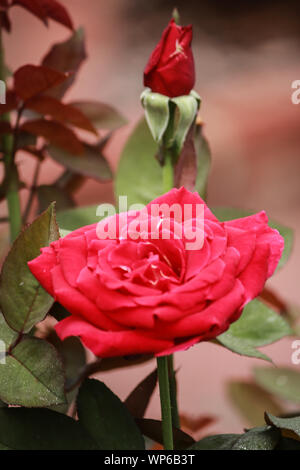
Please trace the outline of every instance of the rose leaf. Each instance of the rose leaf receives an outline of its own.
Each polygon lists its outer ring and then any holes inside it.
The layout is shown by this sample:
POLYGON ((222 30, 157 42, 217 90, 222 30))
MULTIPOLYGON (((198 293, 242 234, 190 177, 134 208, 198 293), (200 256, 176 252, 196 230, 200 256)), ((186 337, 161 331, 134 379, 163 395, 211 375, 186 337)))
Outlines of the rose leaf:
POLYGON ((31 273, 28 267, 27 263, 39 255, 41 248, 47 246, 53 241, 59 239, 58 227, 56 223, 54 204, 51 204, 49 208, 21 233, 14 243, 3 265, 0 284, 0 298, 2 311, 6 321, 10 327, 19 332, 26 333, 30 331, 35 324, 44 318, 53 303, 53 298, 44 290, 36 279, 31 273))

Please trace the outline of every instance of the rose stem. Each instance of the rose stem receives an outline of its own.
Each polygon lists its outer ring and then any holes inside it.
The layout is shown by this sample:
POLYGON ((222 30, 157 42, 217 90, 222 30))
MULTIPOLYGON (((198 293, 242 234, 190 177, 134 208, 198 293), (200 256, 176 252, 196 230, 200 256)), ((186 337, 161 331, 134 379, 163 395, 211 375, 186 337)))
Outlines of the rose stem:
POLYGON ((173 427, 180 429, 180 422, 178 410, 177 397, 177 385, 176 376, 174 368, 174 358, 173 354, 166 357, 168 357, 169 377, 170 398, 171 402, 172 418, 173 427))
MULTIPOLYGON (((167 130, 166 130, 163 141, 162 151, 164 159, 163 172, 163 188, 164 194, 170 190, 174 187, 174 169, 175 155, 173 155, 172 146, 172 139, 174 122, 175 114, 175 106, 170 102, 170 118, 167 130)), ((180 428, 180 422, 178 410, 177 399, 177 391, 176 376, 174 370, 174 364, 173 354, 168 357, 169 383, 172 414, 172 421, 174 427, 180 428)))
POLYGON ((161 410, 162 422, 163 444, 165 450, 173 450, 173 430, 172 419, 171 402, 170 395, 169 378, 168 355, 163 357, 158 357, 157 360, 158 377, 160 394, 161 410))
MULTIPOLYGON (((18 235, 21 229, 22 223, 20 204, 18 189, 19 189, 18 174, 14 159, 14 150, 13 152, 14 142, 12 134, 4 134, 2 137, 2 148, 4 155, 5 178, 6 184, 6 197, 8 209, 10 225, 10 236, 12 243, 18 235)), ((0 28, 0 79, 5 83, 6 71, 4 57, 4 51, 2 37, 2 28, 0 28)), ((1 115, 1 120, 5 122, 10 122, 9 116, 8 112, 1 115)))

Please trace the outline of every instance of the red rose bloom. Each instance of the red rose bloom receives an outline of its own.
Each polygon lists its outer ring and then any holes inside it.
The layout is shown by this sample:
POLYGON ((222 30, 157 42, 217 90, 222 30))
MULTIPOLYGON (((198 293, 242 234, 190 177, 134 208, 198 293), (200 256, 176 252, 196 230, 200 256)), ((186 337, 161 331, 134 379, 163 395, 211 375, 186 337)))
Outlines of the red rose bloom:
POLYGON ((184 27, 176 25, 173 18, 167 27, 164 31, 161 39, 152 53, 148 63, 144 71, 144 85, 153 91, 170 97, 174 97, 189 94, 195 83, 195 72, 193 55, 191 50, 192 34, 192 25, 184 27))
POLYGON ((127 220, 120 214, 106 219, 100 223, 84 227, 42 249, 42 254, 29 263, 30 270, 49 293, 69 311, 71 315, 56 325, 56 331, 61 339, 71 336, 79 336, 84 344, 99 357, 105 357, 149 353, 164 355, 187 348, 200 341, 211 339, 222 333, 240 316, 245 304, 258 295, 278 264, 283 248, 283 240, 277 231, 270 228, 265 212, 244 218, 220 223, 198 195, 182 188, 172 190, 149 204, 143 213, 125 213, 127 220), (201 235, 203 243, 200 249, 187 249, 186 238, 176 236, 181 225, 166 208, 172 208, 174 204, 183 209, 188 205, 192 209, 182 222, 187 226, 192 227, 196 235, 201 235), (118 222, 120 226, 114 239, 99 239, 99 227, 106 230, 112 222, 118 222), (195 208, 201 205, 203 209, 203 224, 195 216, 195 208), (153 216, 153 209, 162 204, 165 208, 161 217, 153 216), (159 228, 160 237, 154 236, 153 227, 159 228), (136 237, 136 228, 140 228, 140 235, 136 237))

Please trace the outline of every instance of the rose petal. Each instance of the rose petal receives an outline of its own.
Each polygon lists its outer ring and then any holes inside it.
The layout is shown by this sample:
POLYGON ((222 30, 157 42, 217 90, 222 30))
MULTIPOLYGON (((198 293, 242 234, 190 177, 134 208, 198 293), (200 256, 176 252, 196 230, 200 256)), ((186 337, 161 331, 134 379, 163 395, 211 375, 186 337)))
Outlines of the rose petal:
POLYGON ((97 357, 112 357, 139 354, 155 353, 167 348, 171 347, 173 343, 169 341, 151 338, 143 335, 136 331, 131 330, 114 332, 103 331, 80 318, 75 316, 71 316, 58 323, 55 327, 57 333, 61 340, 71 336, 79 336, 86 347, 92 351, 97 357))
POLYGON ((157 205, 163 204, 168 206, 170 209, 173 204, 177 204, 181 206, 183 221, 184 219, 184 208, 186 204, 193 208, 191 215, 192 219, 197 215, 196 206, 199 205, 204 207, 204 225, 206 219, 218 222, 218 220, 209 209, 203 200, 202 200, 197 192, 193 193, 187 190, 183 186, 179 189, 174 189, 150 202, 147 206, 148 213, 151 215, 151 208, 154 204, 157 205))
POLYGON ((102 312, 98 309, 94 303, 76 289, 70 286, 66 281, 64 277, 60 266, 56 266, 51 271, 52 281, 56 299, 72 314, 82 316, 95 325, 101 328, 109 330, 117 331, 121 329, 120 325, 110 319, 102 312))
POLYGON ((268 263, 270 255, 270 248, 268 244, 257 244, 254 254, 248 265, 246 267, 244 271, 240 274, 239 278, 245 287, 246 295, 246 301, 252 300, 259 295, 263 288, 268 276, 268 263))
POLYGON ((71 286, 76 287, 76 281, 79 274, 82 269, 86 266, 87 260, 87 253, 86 240, 84 236, 65 238, 61 240, 60 248, 59 253, 59 260, 64 276, 66 280, 71 286))
POLYGON ((41 249, 41 255, 29 262, 28 266, 33 275, 38 279, 42 286, 50 295, 54 296, 53 286, 52 282, 51 271, 57 263, 57 259, 56 254, 54 249, 52 245, 41 249))
POLYGON ((187 316, 181 320, 167 325, 160 322, 157 326, 157 333, 159 337, 169 339, 173 338, 188 337, 202 334, 208 331, 213 327, 217 327, 219 331, 228 327, 228 320, 233 314, 233 313, 243 305, 245 300, 245 289, 243 285, 240 281, 236 280, 234 288, 225 296, 213 302, 199 313, 187 316))

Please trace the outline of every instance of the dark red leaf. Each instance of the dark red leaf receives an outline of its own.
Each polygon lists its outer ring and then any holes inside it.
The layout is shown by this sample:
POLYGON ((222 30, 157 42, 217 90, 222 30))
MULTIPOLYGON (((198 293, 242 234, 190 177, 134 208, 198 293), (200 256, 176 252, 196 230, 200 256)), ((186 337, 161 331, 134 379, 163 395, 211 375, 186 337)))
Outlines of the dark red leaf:
POLYGON ((216 419, 214 416, 206 415, 196 417, 194 416, 189 416, 184 414, 180 414, 180 418, 181 426, 192 432, 196 432, 201 430, 216 421, 216 419))
POLYGON ((83 145, 72 130, 60 123, 56 121, 41 119, 35 119, 37 120, 27 121, 21 126, 21 130, 25 131, 37 136, 41 136, 54 145, 59 147, 72 154, 78 155, 83 153, 84 149, 83 145))
POLYGON ((0 134, 7 134, 12 132, 12 129, 10 123, 5 121, 0 121, 0 134))
POLYGON ((9 4, 8 0, 0 0, 0 7, 1 9, 5 9, 8 8, 9 4))
POLYGON ((9 112, 18 108, 18 102, 19 104, 18 98, 16 94, 13 90, 7 90, 6 93, 6 104, 1 104, 0 107, 0 115, 5 113, 9 112))
POLYGON ((132 415, 137 418, 142 418, 145 413, 151 397, 153 393, 157 383, 157 368, 144 379, 140 382, 137 386, 130 394, 124 402, 126 406, 132 415))
POLYGON ((287 312, 288 311, 288 307, 286 304, 280 297, 277 293, 268 288, 264 288, 260 295, 261 299, 269 304, 281 313, 287 312))
POLYGON ((30 154, 37 158, 39 159, 37 160, 43 161, 45 158, 46 157, 44 152, 42 149, 38 149, 33 146, 25 146, 18 149, 19 150, 20 150, 30 154))
POLYGON ((12 5, 18 5, 26 9, 32 13, 40 19, 47 25, 47 19, 50 18, 59 23, 71 29, 73 29, 72 21, 65 7, 55 0, 13 0, 12 5))
POLYGON ((191 191, 195 191, 195 184, 197 176, 197 157, 193 137, 194 130, 192 126, 187 136, 182 150, 175 168, 175 187, 179 188, 182 186, 191 191))
POLYGON ((47 16, 57 22, 63 25, 72 30, 73 30, 73 24, 71 19, 65 7, 55 0, 42 0, 44 3, 45 10, 47 11, 47 16))
POLYGON ((18 5, 26 9, 36 16, 40 19, 47 25, 47 16, 46 11, 43 4, 43 0, 13 0, 11 5, 18 5))
POLYGON ((27 100, 41 93, 46 91, 55 86, 65 81, 69 76, 56 70, 43 66, 25 65, 20 68, 15 72, 14 77, 14 87, 15 91, 23 100, 27 100))
POLYGON ((77 127, 91 132, 98 135, 96 130, 90 121, 81 111, 70 105, 67 105, 56 99, 50 96, 40 95, 26 102, 26 108, 30 109, 39 113, 43 115, 49 115, 58 121, 65 122, 69 123, 77 127))
POLYGON ((97 372, 102 372, 114 370, 118 369, 127 368, 148 362, 153 359, 153 355, 140 355, 133 358, 123 357, 116 357, 104 358, 99 361, 94 361, 96 362, 90 364, 89 376, 97 372))
POLYGON ((84 32, 82 29, 78 29, 68 40, 54 45, 43 59, 42 64, 44 66, 52 68, 63 73, 72 72, 66 82, 56 87, 47 94, 58 98, 62 97, 75 80, 76 73, 79 69, 82 63, 86 58, 85 41, 84 32))
MULTIPOLYGON (((161 421, 156 420, 152 419, 145 419, 137 418, 136 423, 142 433, 143 434, 156 442, 163 444, 162 425, 161 421)), ((173 428, 173 435, 175 448, 179 450, 185 449, 191 446, 196 441, 192 437, 177 428, 173 428)))
POLYGON ((11 22, 7 12, 5 11, 1 11, 0 14, 0 27, 7 31, 8 33, 11 32, 11 22))

